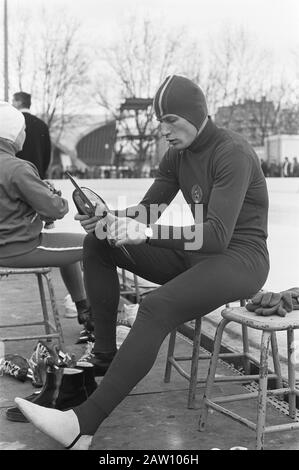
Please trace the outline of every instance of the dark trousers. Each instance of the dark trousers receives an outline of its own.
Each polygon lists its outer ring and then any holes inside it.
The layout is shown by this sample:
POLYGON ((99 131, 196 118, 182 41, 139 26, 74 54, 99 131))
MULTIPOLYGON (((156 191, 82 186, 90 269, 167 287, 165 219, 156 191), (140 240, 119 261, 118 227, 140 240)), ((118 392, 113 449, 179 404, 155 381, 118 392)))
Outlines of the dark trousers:
POLYGON ((116 322, 119 297, 119 283, 116 268, 121 267, 133 272, 140 276, 161 286, 147 295, 141 303, 136 319, 127 338, 123 343, 96 391, 81 405, 74 410, 79 419, 81 434, 94 434, 99 425, 130 392, 135 385, 148 373, 154 363, 161 345, 167 334, 182 323, 201 317, 227 303, 243 298, 249 298, 262 287, 267 277, 269 267, 267 260, 249 248, 246 256, 246 250, 230 248, 219 254, 211 254, 183 252, 162 248, 152 247, 146 244, 126 246, 136 263, 132 264, 119 249, 110 247, 106 241, 97 240, 94 235, 89 235, 85 238, 83 259, 87 293, 91 304, 95 322, 95 352, 110 352, 116 349, 116 322))

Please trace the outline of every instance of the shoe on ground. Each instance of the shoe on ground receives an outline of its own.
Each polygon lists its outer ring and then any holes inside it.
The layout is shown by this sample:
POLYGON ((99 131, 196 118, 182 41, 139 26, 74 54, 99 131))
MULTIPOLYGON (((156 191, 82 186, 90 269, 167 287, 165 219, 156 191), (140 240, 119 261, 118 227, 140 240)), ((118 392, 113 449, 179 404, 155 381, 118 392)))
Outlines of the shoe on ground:
MULTIPOLYGON (((18 407, 11 407, 6 410, 6 416, 8 420, 16 422, 22 422, 27 423, 28 421, 26 417, 22 414, 18 407)), ((40 389, 24 399, 30 401, 34 401, 40 393, 41 391, 40 389)))
POLYGON ((30 366, 27 360, 21 356, 17 354, 8 354, 0 359, 0 376, 4 374, 13 377, 22 382, 25 382, 27 379, 32 377, 32 373, 30 369, 30 366))
POLYGON ((40 340, 35 347, 33 352, 31 356, 28 361, 29 362, 30 370, 32 373, 32 380, 33 386, 38 387, 42 387, 44 383, 45 379, 46 371, 47 367, 57 367, 61 368, 70 367, 74 367, 75 361, 74 355, 71 355, 60 350, 57 344, 51 344, 40 340))
POLYGON ((64 313, 65 318, 77 318, 78 313, 77 312, 76 306, 72 299, 70 294, 69 294, 64 298, 64 302, 65 314, 64 313))
POLYGON ((35 347, 31 356, 28 361, 30 368, 32 372, 32 383, 34 387, 42 387, 45 380, 46 370, 47 366, 53 367, 55 366, 59 366, 60 359, 58 353, 58 345, 51 345, 48 343, 42 341, 38 341, 35 347))
POLYGON ((88 341, 85 352, 81 358, 77 362, 77 366, 84 365, 84 363, 91 363, 94 367, 94 377, 100 376, 104 376, 110 365, 117 351, 107 354, 102 354, 101 357, 98 355, 96 356, 93 352, 94 347, 94 343, 88 341))

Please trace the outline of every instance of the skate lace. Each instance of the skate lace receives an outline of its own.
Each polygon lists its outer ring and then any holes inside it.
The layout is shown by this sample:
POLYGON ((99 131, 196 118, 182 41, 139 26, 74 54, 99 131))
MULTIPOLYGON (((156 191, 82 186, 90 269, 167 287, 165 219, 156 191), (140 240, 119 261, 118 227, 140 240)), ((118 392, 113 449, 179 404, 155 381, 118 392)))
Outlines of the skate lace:
POLYGON ((29 358, 29 363, 30 367, 34 369, 37 365, 39 360, 44 359, 52 358, 52 354, 49 351, 43 344, 39 343, 38 343, 30 359, 29 358))
POLYGON ((43 344, 39 343, 37 350, 37 354, 39 357, 40 355, 42 359, 53 358, 53 356, 51 352, 49 352, 49 351, 43 344))
POLYGON ((59 363, 60 366, 71 366, 68 364, 71 364, 73 360, 73 359, 68 353, 64 353, 64 352, 60 350, 58 353, 59 363))
POLYGON ((6 374, 16 377, 18 376, 20 369, 20 367, 10 361, 6 361, 8 360, 4 361, 0 364, 0 371, 1 375, 6 374))
POLYGON ((81 357, 77 362, 88 362, 94 355, 92 351, 93 351, 94 343, 92 342, 87 342, 86 348, 84 353, 81 357))

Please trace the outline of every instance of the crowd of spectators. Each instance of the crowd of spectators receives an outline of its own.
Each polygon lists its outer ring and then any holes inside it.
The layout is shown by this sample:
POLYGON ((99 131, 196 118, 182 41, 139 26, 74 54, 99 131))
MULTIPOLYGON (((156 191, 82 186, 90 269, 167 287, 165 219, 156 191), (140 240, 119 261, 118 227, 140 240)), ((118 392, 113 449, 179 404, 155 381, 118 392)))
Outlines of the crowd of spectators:
POLYGON ((57 167, 51 171, 51 179, 67 179, 66 171, 70 172, 74 176, 79 179, 99 179, 103 178, 107 179, 112 178, 154 178, 157 173, 157 167, 152 168, 145 171, 138 169, 133 169, 129 167, 120 167, 118 168, 114 166, 108 167, 109 166, 101 167, 93 167, 87 168, 83 171, 74 166, 64 169, 61 167, 57 167))
POLYGON ((284 161, 280 163, 272 162, 268 162, 262 159, 260 160, 262 169, 265 177, 299 177, 299 163, 297 157, 294 157, 291 162, 288 157, 285 157, 284 161))
MULTIPOLYGON (((79 179, 98 179, 105 178, 103 179, 116 178, 155 178, 157 173, 157 167, 150 168, 146 171, 142 171, 139 169, 133 169, 129 167, 120 167, 118 168, 114 166, 96 167, 90 167, 85 169, 84 171, 73 166, 65 169, 59 168, 55 168, 51 173, 51 178, 56 179, 66 179, 67 177, 65 172, 68 171, 74 176, 79 179)), ((266 177, 299 177, 299 163, 297 157, 294 157, 291 162, 288 157, 285 157, 284 161, 280 163, 274 162, 268 162, 261 158, 260 161, 263 172, 266 177)))

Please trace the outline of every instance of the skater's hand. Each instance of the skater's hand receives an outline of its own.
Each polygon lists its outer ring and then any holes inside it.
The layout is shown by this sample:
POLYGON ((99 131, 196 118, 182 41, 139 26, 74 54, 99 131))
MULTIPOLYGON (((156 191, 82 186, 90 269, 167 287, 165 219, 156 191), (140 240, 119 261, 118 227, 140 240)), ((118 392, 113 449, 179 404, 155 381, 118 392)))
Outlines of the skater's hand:
POLYGON ((89 215, 82 215, 78 213, 77 213, 74 218, 75 220, 79 221, 82 227, 87 233, 91 233, 95 231, 96 225, 98 223, 99 219, 99 217, 97 216, 90 217, 89 215))
POLYGON ((77 213, 74 218, 79 221, 84 230, 88 233, 90 233, 94 232, 96 227, 97 223, 107 215, 107 208, 104 203, 103 205, 101 202, 97 202, 95 210, 95 215, 91 217, 90 215, 82 215, 78 213, 77 213))
POLYGON ((146 225, 138 222, 132 218, 124 217, 117 217, 111 213, 108 213, 102 220, 98 222, 95 232, 98 239, 107 238, 109 243, 114 246, 118 247, 126 244, 137 245, 145 242, 147 238, 145 234, 146 225))

